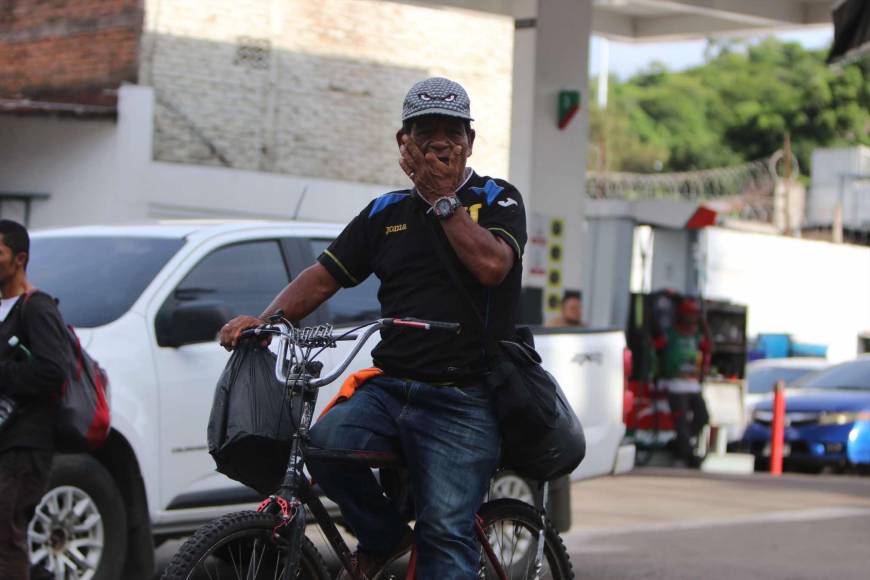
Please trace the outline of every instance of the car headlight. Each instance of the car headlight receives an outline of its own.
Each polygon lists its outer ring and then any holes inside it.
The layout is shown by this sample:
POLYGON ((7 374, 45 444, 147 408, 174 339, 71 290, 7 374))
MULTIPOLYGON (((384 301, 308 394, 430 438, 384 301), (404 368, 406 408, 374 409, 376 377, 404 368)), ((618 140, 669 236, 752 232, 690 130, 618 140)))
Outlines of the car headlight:
POLYGON ((824 425, 842 425, 864 420, 870 420, 870 411, 861 411, 857 412, 823 413, 819 419, 819 424, 824 425))

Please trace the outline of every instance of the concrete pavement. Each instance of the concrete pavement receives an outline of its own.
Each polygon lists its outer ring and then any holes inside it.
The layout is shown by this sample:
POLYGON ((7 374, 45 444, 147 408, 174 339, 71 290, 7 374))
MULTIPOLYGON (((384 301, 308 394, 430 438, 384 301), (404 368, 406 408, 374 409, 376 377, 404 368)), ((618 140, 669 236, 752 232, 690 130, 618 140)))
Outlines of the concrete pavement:
POLYGON ((603 478, 576 483, 572 490, 573 527, 564 537, 578 578, 604 580, 629 578, 730 580, 735 579, 821 579, 854 580, 870 578, 870 477, 786 475, 775 479, 763 474, 744 476, 716 476, 685 470, 646 468, 624 476, 603 478))
MULTIPOLYGON (((728 580, 737 579, 784 580, 801 579, 864 580, 870 577, 870 477, 788 474, 776 479, 763 474, 744 476, 718 476, 695 471, 660 468, 640 468, 629 474, 577 482, 572 485, 572 529, 563 535, 578 579, 607 580, 644 578, 667 580, 728 580)), ((164 567, 178 543, 173 541, 158 550, 158 563, 164 567)), ((312 528, 310 534, 314 540, 320 535, 312 528)), ((335 558, 326 557, 334 568, 335 558)))

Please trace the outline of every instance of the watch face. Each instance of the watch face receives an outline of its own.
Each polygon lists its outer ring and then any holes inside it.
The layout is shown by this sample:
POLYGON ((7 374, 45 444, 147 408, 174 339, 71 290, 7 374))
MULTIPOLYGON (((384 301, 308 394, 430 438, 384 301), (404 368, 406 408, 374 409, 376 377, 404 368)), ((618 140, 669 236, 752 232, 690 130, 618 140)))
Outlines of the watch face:
POLYGON ((451 203, 449 199, 445 198, 441 198, 435 202, 435 209, 436 213, 440 216, 444 216, 448 215, 452 212, 453 208, 451 203))

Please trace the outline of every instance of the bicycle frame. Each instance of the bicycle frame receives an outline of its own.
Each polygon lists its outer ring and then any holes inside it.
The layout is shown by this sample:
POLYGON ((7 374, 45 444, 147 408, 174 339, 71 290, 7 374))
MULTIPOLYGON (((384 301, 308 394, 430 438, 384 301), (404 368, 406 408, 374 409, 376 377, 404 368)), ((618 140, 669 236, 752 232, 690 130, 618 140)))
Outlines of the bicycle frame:
POLYGON ((256 329, 251 333, 255 336, 262 334, 277 334, 280 340, 275 369, 275 377, 290 391, 289 396, 302 396, 302 403, 298 415, 292 419, 297 427, 292 437, 287 467, 277 493, 262 503, 259 510, 263 511, 277 504, 281 512, 282 522, 274 531, 288 541, 288 553, 282 580, 294 579, 298 567, 301 543, 307 524, 307 512, 302 506, 308 507, 344 567, 351 571, 351 552, 319 498, 312 490, 310 483, 304 474, 303 469, 310 429, 319 388, 334 381, 347 367, 371 335, 385 325, 383 318, 365 330, 345 359, 326 376, 322 378, 311 372, 310 363, 303 357, 298 373, 290 372, 288 350, 296 347, 291 344, 291 326, 281 321, 266 329, 256 329))
MULTIPOLYGON (((308 449, 309 433, 319 388, 334 381, 347 367, 371 335, 394 321, 390 319, 381 319, 365 330, 344 360, 325 377, 315 376, 320 371, 308 372, 310 362, 303 357, 299 374, 288 368, 288 350, 291 346, 290 327, 282 322, 273 326, 280 328, 279 332, 267 331, 279 336, 280 343, 274 374, 290 392, 290 396, 302 396, 302 402, 298 418, 294 417, 294 423, 298 426, 293 435, 287 467, 278 492, 263 502, 258 510, 263 511, 277 505, 281 512, 282 522, 275 529, 275 533, 288 541, 288 554, 281 580, 295 579, 301 552, 301 543, 307 524, 307 513, 303 506, 307 506, 345 570, 356 580, 363 580, 352 568, 351 551, 328 512, 302 471, 305 457, 317 457, 324 460, 358 463, 371 467, 400 467, 400 462, 394 454, 385 452, 308 449)), ((507 575, 497 558, 483 528, 481 519, 475 520, 475 533, 500 580, 508 580, 507 575)), ((540 538, 536 566, 540 569, 544 538, 540 538)), ((424 321, 402 321, 404 325, 428 328, 424 321)), ((416 561, 414 552, 407 579, 413 580, 416 561)))

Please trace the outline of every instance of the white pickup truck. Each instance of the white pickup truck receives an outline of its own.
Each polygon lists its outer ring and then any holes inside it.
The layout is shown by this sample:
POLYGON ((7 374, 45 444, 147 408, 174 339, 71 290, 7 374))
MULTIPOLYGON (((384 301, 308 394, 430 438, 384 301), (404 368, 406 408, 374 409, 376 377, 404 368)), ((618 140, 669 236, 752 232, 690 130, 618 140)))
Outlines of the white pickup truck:
MULTIPOLYGON (((206 428, 216 381, 229 356, 214 340, 219 327, 234 314, 258 313, 293 276, 307 267, 342 229, 334 224, 260 222, 225 224, 201 223, 61 229, 33 234, 29 275, 36 286, 58 297, 65 320, 76 327, 84 347, 108 372, 111 383, 112 430, 106 445, 92 455, 57 455, 49 489, 30 527, 32 558, 53 569, 55 578, 94 580, 145 579, 153 575, 154 545, 173 536, 185 535, 206 521, 260 500, 256 493, 216 472, 206 447, 206 428)), ((621 330, 540 330, 535 339, 548 369, 557 377, 585 427, 588 455, 572 478, 592 477, 632 467, 634 454, 620 447, 625 430, 622 417, 624 336, 621 330)), ((342 290, 301 324, 331 323, 338 327, 379 317, 376 277, 371 277, 360 286, 342 290)), ((349 346, 340 342, 338 349, 329 349, 322 359, 327 369, 341 359, 349 346)), ((508 475, 502 482, 505 494, 524 495, 523 482, 508 475)), ((371 366, 371 340, 351 369, 371 366)), ((569 502, 562 501, 554 518, 570 523, 569 502)), ((318 398, 320 407, 330 399, 343 377, 318 398)))

